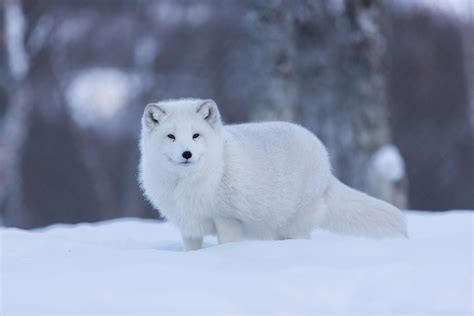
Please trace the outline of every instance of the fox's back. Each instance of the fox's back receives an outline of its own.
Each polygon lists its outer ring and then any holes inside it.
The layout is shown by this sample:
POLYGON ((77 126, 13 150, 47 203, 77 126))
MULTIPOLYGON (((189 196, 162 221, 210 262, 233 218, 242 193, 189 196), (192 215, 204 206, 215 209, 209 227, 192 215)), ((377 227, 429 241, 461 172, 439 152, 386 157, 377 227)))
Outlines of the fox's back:
POLYGON ((327 154, 325 148, 317 137, 308 130, 298 125, 284 122, 266 122, 262 123, 250 123, 224 126, 224 134, 225 144, 231 151, 236 150, 233 154, 240 156, 240 154, 253 161, 260 161, 263 165, 289 167, 288 164, 299 162, 305 164, 311 164, 316 161, 327 160, 327 154))

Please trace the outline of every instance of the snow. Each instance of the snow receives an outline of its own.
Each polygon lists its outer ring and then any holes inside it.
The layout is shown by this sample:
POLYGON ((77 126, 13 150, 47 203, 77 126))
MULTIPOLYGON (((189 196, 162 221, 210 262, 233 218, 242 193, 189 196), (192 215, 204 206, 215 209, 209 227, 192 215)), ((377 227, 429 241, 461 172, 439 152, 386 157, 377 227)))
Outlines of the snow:
POLYGON ((388 4, 394 4, 400 8, 407 10, 411 10, 417 7, 428 8, 432 10, 436 13, 443 13, 458 19, 465 22, 470 22, 474 17, 474 4, 473 0, 400 0, 396 1, 389 1, 388 4))
POLYGON ((136 84, 131 76, 117 68, 109 67, 93 67, 81 71, 72 79, 66 90, 66 97, 68 104, 72 109, 73 119, 82 126, 90 127, 95 125, 104 126, 103 122, 111 121, 121 109, 128 105, 133 97, 133 92, 136 87, 136 84))
POLYGON ((173 26, 184 23, 188 23, 191 27, 196 27, 201 25, 211 18, 211 10, 209 6, 204 3, 194 2, 190 2, 185 5, 182 3, 174 1, 166 0, 157 2, 155 8, 157 17, 159 22, 173 26))
POLYGON ((377 150, 372 159, 373 166, 377 175, 379 175, 385 179, 392 182, 399 181, 405 176, 405 166, 404 161, 397 147, 392 144, 382 146, 379 150, 377 150))
POLYGON ((13 77, 17 80, 21 80, 27 74, 29 67, 29 60, 24 45, 24 38, 26 26, 26 21, 21 8, 19 1, 10 0, 5 3, 5 41, 8 59, 8 64, 13 77))
POLYGON ((2 257, 1 281, 3 294, 1 309, 4 315, 19 313, 29 315, 73 314, 84 313, 134 315, 205 314, 278 314, 403 315, 471 315, 473 295, 473 212, 457 211, 444 214, 410 212, 407 216, 410 234, 409 240, 382 240, 378 241, 334 235, 315 230, 312 240, 252 241, 215 246, 215 238, 206 239, 206 249, 192 252, 182 252, 178 232, 169 224, 152 220, 122 219, 93 224, 61 225, 30 231, 8 228, 0 228, 2 257))

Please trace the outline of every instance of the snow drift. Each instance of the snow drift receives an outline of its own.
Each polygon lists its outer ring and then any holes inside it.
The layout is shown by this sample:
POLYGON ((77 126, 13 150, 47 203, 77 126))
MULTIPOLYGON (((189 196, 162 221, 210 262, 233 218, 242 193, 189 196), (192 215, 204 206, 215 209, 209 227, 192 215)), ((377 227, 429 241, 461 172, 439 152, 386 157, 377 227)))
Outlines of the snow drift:
POLYGON ((179 233, 168 224, 151 220, 123 219, 94 224, 58 225, 38 230, 1 229, 1 315, 19 313, 36 315, 40 314, 113 313, 140 315, 185 314, 291 314, 299 313, 324 314, 430 315, 436 313, 455 315, 472 315, 472 258, 473 252, 472 237, 473 215, 469 212, 451 212, 438 215, 411 213, 407 216, 410 239, 376 241, 335 235, 319 231, 313 232, 313 240, 253 241, 217 246, 214 239, 206 240, 207 249, 182 253, 179 233))

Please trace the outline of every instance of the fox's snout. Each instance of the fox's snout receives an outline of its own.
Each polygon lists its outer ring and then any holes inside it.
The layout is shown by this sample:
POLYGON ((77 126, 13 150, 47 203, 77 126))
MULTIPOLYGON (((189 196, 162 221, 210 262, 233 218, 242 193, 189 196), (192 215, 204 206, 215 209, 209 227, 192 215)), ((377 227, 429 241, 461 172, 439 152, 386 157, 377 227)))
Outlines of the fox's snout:
POLYGON ((182 157, 187 160, 191 158, 192 157, 192 153, 189 151, 185 151, 182 153, 182 157))

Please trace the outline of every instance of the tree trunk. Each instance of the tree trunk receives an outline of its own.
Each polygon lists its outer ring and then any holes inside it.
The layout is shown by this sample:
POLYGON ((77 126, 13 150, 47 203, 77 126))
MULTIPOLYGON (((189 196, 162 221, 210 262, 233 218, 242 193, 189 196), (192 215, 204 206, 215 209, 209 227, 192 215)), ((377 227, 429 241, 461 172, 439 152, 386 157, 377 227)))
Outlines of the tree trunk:
POLYGON ((385 145, 390 144, 390 135, 387 117, 387 106, 384 77, 382 64, 385 51, 385 42, 380 23, 382 12, 381 6, 375 2, 366 0, 345 1, 338 7, 334 2, 300 0, 296 1, 257 1, 250 4, 251 36, 253 45, 250 49, 252 75, 250 79, 253 84, 250 89, 251 117, 254 121, 272 119, 298 121, 316 133, 328 147, 335 174, 350 185, 404 207, 404 190, 399 184, 403 179, 403 162, 400 156, 395 157, 402 171, 397 179, 382 177, 374 178, 374 154, 385 145))
POLYGON ((249 115, 251 120, 294 120, 298 101, 298 90, 296 76, 296 59, 294 10, 295 6, 292 1, 272 0, 249 1, 249 11, 247 27, 250 36, 249 73, 249 115))

